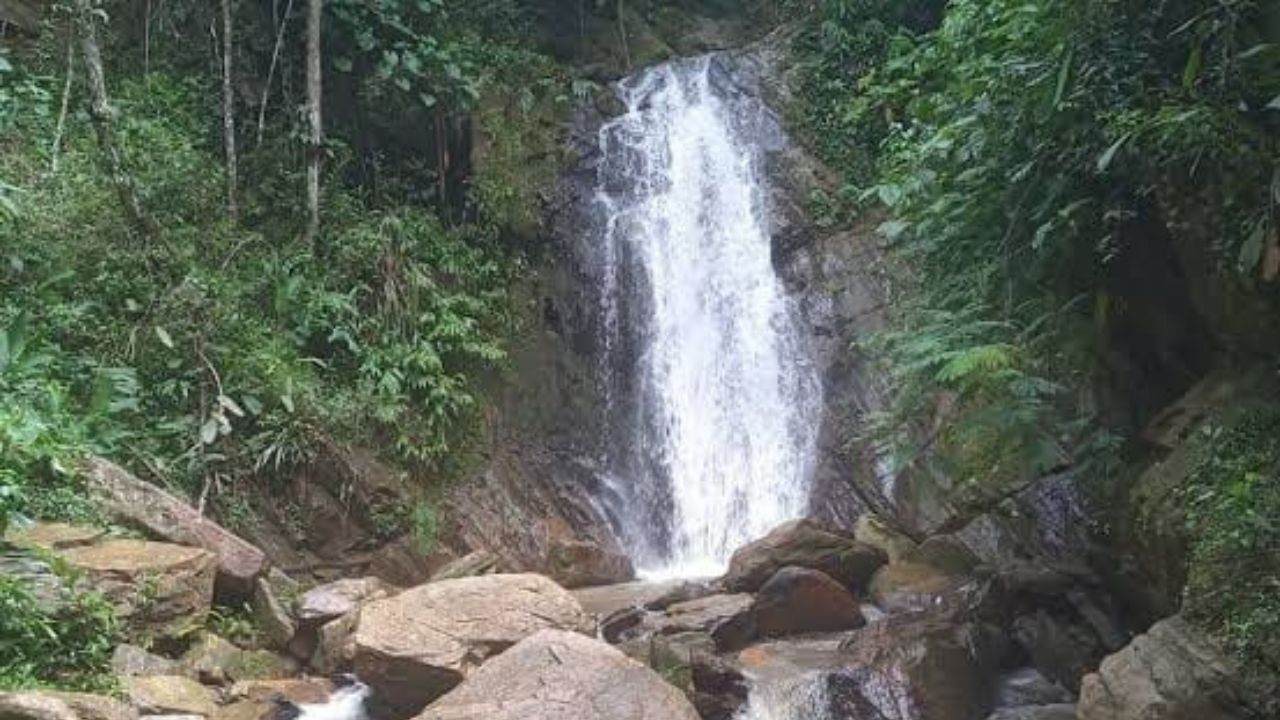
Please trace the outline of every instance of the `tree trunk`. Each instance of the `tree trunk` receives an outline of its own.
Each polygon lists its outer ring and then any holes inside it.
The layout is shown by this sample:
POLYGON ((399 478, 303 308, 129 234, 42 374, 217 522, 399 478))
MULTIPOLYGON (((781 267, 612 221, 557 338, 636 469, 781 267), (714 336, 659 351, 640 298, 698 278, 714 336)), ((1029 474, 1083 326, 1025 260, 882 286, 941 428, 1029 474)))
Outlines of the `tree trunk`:
POLYGON ((152 237, 158 234, 158 226, 143 208, 132 178, 125 170, 123 161, 114 137, 114 122, 115 112, 108 97, 100 49, 97 40, 95 16, 96 12, 92 0, 74 0, 75 24, 84 60, 89 104, 89 114, 95 129, 106 167, 114 185, 127 221, 142 235, 152 237))
POLYGON ((315 247, 320 227, 320 164, 322 157, 323 133, 321 106, 322 99, 321 34, 322 0, 308 0, 306 54, 306 65, 308 140, 306 151, 307 201, 308 217, 304 238, 309 245, 315 247))
POLYGON ((232 223, 238 222, 238 210, 237 191, 238 177, 234 99, 233 70, 233 27, 231 5, 233 0, 221 0, 222 21, 223 99, 223 130, 226 166, 225 171, 228 215, 232 223))
POLYGON ((257 126, 256 145, 260 147, 263 140, 266 112, 269 100, 270 91, 278 62, 283 41, 293 7, 293 0, 288 0, 283 17, 279 23, 268 72, 264 85, 257 126))

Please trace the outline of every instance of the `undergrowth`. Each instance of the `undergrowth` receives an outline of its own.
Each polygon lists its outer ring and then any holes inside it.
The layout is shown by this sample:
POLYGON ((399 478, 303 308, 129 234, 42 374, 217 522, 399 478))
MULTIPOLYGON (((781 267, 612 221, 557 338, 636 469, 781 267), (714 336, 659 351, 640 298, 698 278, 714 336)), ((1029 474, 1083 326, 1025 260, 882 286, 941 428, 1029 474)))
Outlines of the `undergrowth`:
POLYGON ((1187 532, 1191 545, 1184 609, 1192 618, 1211 630, 1234 655, 1246 674, 1280 673, 1280 408, 1257 404, 1225 410, 1201 425, 1189 442, 1190 471, 1187 482, 1178 492, 1187 516, 1187 532))

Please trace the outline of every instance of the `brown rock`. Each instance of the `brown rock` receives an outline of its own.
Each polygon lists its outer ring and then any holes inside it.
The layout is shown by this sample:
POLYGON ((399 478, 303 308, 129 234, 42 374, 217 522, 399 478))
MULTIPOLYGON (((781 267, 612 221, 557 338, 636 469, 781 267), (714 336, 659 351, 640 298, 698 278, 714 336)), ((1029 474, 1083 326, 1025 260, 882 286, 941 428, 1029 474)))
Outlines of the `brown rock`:
POLYGON ((102 529, 65 524, 37 522, 26 527, 11 526, 4 536, 4 540, 17 547, 28 549, 58 550, 73 547, 93 544, 106 536, 106 532, 102 529))
POLYGON ((386 597, 394 590, 376 576, 352 579, 343 579, 316 587, 299 596, 296 606, 295 615, 299 623, 305 626, 316 626, 324 624, 348 614, 367 601, 386 597))
POLYGON ((273 580, 272 576, 280 571, 272 570, 268 575, 258 578, 255 582, 254 592, 251 601, 251 608, 255 622, 270 647, 277 649, 287 649, 296 631, 296 625, 292 616, 287 609, 287 602, 281 595, 283 583, 273 580))
POLYGON ((544 630, 526 639, 470 675, 467 680, 420 715, 418 720, 699 720, 699 716, 685 697, 650 669, 630 659, 608 645, 571 632, 544 630))
POLYGON ((216 711, 213 695, 207 688, 190 678, 183 676, 146 676, 124 678, 125 691, 130 703, 142 713, 148 715, 176 714, 212 717, 216 711))
POLYGON ((983 717, 992 710, 991 680, 1005 649, 995 629, 947 612, 930 612, 891 616, 857 631, 842 645, 841 667, 833 676, 834 696, 843 712, 860 707, 895 708, 901 720, 971 720, 983 717))
POLYGON ((898 562, 889 564, 877 570, 870 583, 869 596, 873 603, 887 612, 900 612, 925 609, 933 605, 939 599, 964 581, 929 565, 910 562, 898 562))
POLYGON ((211 606, 216 569, 216 556, 199 548, 134 540, 111 540, 96 545, 70 548, 58 553, 73 568, 86 574, 93 586, 112 602, 121 618, 137 632, 155 637, 172 637, 189 628, 203 625, 211 606))
POLYGON ((547 564, 549 576, 566 588, 580 588, 624 583, 635 578, 635 571, 630 559, 620 553, 609 551, 593 540, 558 538, 549 541, 547 564))
POLYGON ((118 645, 113 652, 112 661, 112 670, 120 676, 165 675, 180 674, 180 666, 174 661, 151 653, 137 646, 125 643, 118 645))
POLYGON ((269 651, 243 649, 211 633, 204 633, 184 654, 180 661, 188 673, 206 684, 223 685, 242 680, 264 680, 284 678, 290 674, 291 666, 280 657, 269 651))
POLYGON ((313 670, 320 673, 331 674, 350 669, 355 657, 354 634, 359 616, 356 610, 342 617, 328 622, 319 629, 317 647, 310 663, 313 670))
POLYGON ((780 570, 762 586, 751 608, 756 627, 761 636, 772 637, 814 632, 836 632, 860 627, 866 623, 857 603, 845 587, 824 573, 804 568, 788 567, 780 570))
POLYGON ((671 634, 685 632, 703 632, 709 634, 721 651, 732 651, 744 647, 756 637, 757 633, 752 614, 753 597, 748 594, 722 594, 709 596, 671 605, 662 614, 645 618, 643 630, 658 634, 671 634))
POLYGON ((1235 682, 1238 672, 1213 643, 1179 615, 1159 622, 1120 651, 1104 659, 1098 672, 1084 677, 1077 712, 1080 720, 1235 720, 1248 716, 1235 682))
POLYGON ((499 559, 491 553, 485 550, 477 550, 448 563, 435 572, 431 577, 431 581, 437 581, 497 573, 499 569, 499 559))
POLYGON ((17 693, 0 693, 0 719, 5 720, 136 720, 138 715, 135 709, 113 698, 89 694, 52 691, 37 691, 17 693))
POLYGON ((855 591, 865 588, 873 574, 887 559, 884 551, 830 531, 810 520, 796 520, 779 526, 763 538, 741 548, 732 555, 729 571, 723 579, 724 585, 732 591, 755 591, 782 567, 793 566, 820 570, 855 591))
POLYGON ((538 631, 548 628, 590 633, 594 626, 571 594, 542 575, 494 575, 450 580, 419 586, 391 598, 370 602, 361 609, 354 641, 354 668, 358 675, 372 687, 377 700, 400 712, 416 712, 430 701, 451 689, 485 660, 538 631))
POLYGON ((917 547, 917 543, 905 534, 898 531, 889 526, 884 520, 872 513, 867 513, 859 517, 854 532, 854 539, 884 551, 890 563, 898 562, 917 547))
POLYGON ((237 682, 227 691, 227 703, 219 707, 215 715, 215 720, 275 720, 276 699, 284 699, 294 703, 325 703, 333 690, 332 684, 326 680, 316 678, 296 679, 237 682))
POLYGON ((91 492, 96 495, 103 507, 119 522, 136 527, 154 536, 170 542, 206 548, 217 556, 218 596, 228 599, 247 599, 253 591, 253 581, 267 569, 267 559, 260 550, 202 515, 189 504, 153 485, 143 482, 118 466, 101 458, 92 458, 86 463, 85 472, 91 492))

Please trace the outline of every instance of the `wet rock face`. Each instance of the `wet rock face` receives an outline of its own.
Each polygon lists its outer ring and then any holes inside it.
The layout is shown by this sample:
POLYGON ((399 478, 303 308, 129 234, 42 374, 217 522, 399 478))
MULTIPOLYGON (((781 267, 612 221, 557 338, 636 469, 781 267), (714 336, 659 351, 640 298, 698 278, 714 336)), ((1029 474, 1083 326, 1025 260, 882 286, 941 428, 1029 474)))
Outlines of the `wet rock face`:
POLYGON ((698 714, 686 698, 653 671, 603 643, 575 633, 546 630, 529 637, 473 672, 462 684, 428 708, 417 720, 699 720, 698 714))
POLYGON ((63 550, 59 554, 73 569, 83 572, 91 584, 108 599, 128 626, 141 635, 157 638, 174 637, 188 627, 202 625, 212 605, 217 556, 199 548, 135 540, 111 540, 102 543, 63 550))
POLYGON ((595 628, 573 596, 544 576, 526 575, 492 575, 431 583, 362 606, 352 640, 355 672, 374 690, 374 700, 397 714, 413 713, 458 684, 485 661, 540 630, 547 628, 586 633, 595 628))
POLYGON ((16 693, 0 693, 0 718, 7 720, 135 720, 139 717, 136 709, 111 697, 79 693, 51 691, 37 691, 16 693))
POLYGON ((1097 672, 1086 676, 1082 684, 1078 710, 1080 720, 1233 720, 1249 717, 1238 682, 1239 674, 1215 645, 1179 615, 1157 623, 1145 634, 1135 639, 1121 651, 1106 658, 1097 672))
POLYGON ((751 591, 759 588, 778 571, 789 566, 818 570, 834 578, 848 588, 864 589, 874 573, 888 559, 883 551, 826 529, 817 523, 807 520, 798 520, 780 526, 761 539, 747 545, 735 552, 730 561, 730 567, 722 581, 728 589, 751 591))
POLYGON ((758 633, 763 637, 777 637, 807 633, 835 632, 853 629, 867 624, 859 606, 847 589, 828 575, 819 571, 787 566, 776 573, 761 587, 753 603, 752 614, 758 633))

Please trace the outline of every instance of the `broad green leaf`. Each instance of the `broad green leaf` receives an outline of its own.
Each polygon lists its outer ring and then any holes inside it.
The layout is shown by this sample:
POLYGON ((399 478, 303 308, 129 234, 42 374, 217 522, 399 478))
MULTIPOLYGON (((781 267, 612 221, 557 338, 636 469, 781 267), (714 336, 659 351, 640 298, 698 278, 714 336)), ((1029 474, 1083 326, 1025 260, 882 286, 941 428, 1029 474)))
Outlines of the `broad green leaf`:
POLYGON ((246 412, 231 398, 225 395, 219 395, 217 399, 220 406, 237 417, 244 417, 246 412))
POLYGON ((165 328, 158 326, 154 326, 154 332, 161 343, 168 349, 175 349, 175 344, 170 335, 165 328))
POLYGON ((1190 52, 1183 71, 1182 78, 1182 83, 1185 89, 1189 91, 1194 89, 1195 84, 1199 78, 1203 60, 1203 49, 1198 43, 1190 52))
POLYGON ((1238 258, 1238 266, 1241 273, 1250 273, 1258 264, 1262 257, 1265 234, 1265 228, 1263 222, 1258 222, 1250 234, 1241 246, 1238 258))
POLYGON ((1071 74, 1071 69, 1073 58, 1073 51, 1068 51, 1059 70, 1053 103, 1054 108, 1060 107, 1064 98, 1071 74))
POLYGON ((1114 160, 1119 150, 1132 138, 1132 133, 1125 133, 1100 156, 1097 163, 1097 171, 1100 173, 1106 172, 1114 160))
POLYGON ((200 432, 200 440, 205 445, 211 445, 217 438, 219 434, 219 424, 216 417, 210 416, 201 427, 200 432))

